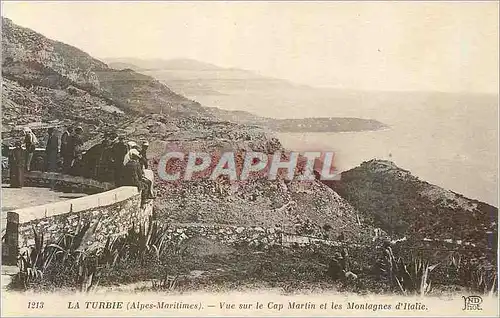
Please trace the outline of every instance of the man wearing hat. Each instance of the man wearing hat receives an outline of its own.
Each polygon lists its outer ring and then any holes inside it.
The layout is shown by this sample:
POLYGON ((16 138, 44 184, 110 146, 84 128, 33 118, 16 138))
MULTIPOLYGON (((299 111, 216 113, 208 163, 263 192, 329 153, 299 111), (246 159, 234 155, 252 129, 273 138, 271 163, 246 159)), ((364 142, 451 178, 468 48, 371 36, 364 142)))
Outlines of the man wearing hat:
POLYGON ((60 152, 63 159, 63 171, 64 173, 68 173, 70 169, 72 163, 73 157, 73 141, 72 143, 73 135, 73 127, 69 126, 68 126, 66 130, 61 136, 61 139, 60 152))
POLYGON ((71 166, 71 173, 69 174, 80 176, 84 173, 84 165, 82 161, 83 157, 83 128, 79 125, 75 130, 74 138, 73 136, 72 140, 72 144, 73 150, 72 152, 73 158, 71 166))
POLYGON ((121 182, 123 186, 136 186, 141 193, 141 190, 143 195, 143 184, 142 180, 144 175, 143 171, 139 162, 140 155, 139 150, 133 149, 129 151, 130 158, 124 167, 121 182))
POLYGON ((46 155, 46 170, 50 172, 55 172, 57 169, 57 159, 59 147, 59 140, 55 132, 54 133, 54 128, 50 127, 47 132, 48 133, 48 137, 47 142, 45 149, 46 155))
POLYGON ((106 167, 106 163, 104 159, 104 154, 109 145, 109 133, 104 133, 103 139, 100 143, 93 146, 85 152, 85 166, 89 177, 96 178, 100 181, 105 181, 106 167))
POLYGON ((25 159, 25 151, 22 147, 22 141, 17 141, 14 145, 15 148, 9 152, 10 184, 11 188, 22 188, 24 181, 25 159))
POLYGON ((37 142, 38 144, 38 139, 29 127, 25 127, 23 130, 24 136, 25 156, 25 170, 30 172, 31 168, 31 163, 36 147, 37 142))
POLYGON ((75 137, 73 142, 74 144, 75 157, 83 153, 83 147, 82 149, 83 143, 83 128, 80 126, 78 126, 75 130, 75 137))
POLYGON ((122 185, 122 177, 124 166, 124 160, 126 155, 128 151, 128 146, 125 144, 124 135, 119 135, 111 147, 113 167, 114 171, 114 182, 117 187, 122 185))
POLYGON ((141 163, 144 169, 148 169, 147 151, 149 145, 148 141, 144 141, 143 140, 142 145, 140 152, 141 158, 141 163))

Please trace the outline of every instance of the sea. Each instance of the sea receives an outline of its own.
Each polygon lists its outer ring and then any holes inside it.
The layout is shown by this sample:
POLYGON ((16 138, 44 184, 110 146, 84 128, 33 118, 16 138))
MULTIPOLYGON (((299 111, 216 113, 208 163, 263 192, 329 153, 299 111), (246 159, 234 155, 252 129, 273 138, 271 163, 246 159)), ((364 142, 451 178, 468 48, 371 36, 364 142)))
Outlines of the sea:
POLYGON ((277 118, 336 117, 353 117, 378 120, 387 125, 387 129, 376 131, 329 133, 281 133, 277 134, 286 149, 298 151, 336 151, 335 162, 339 170, 346 170, 372 159, 380 159, 391 160, 398 166, 425 181, 474 199, 498 206, 498 95, 490 95, 466 93, 412 92, 360 92, 344 93, 339 91, 308 89, 310 90, 289 89, 281 91, 248 90, 230 91, 227 95, 211 97, 199 96, 194 97, 204 105, 218 107, 229 110, 243 110, 262 116, 277 118))
POLYGON ((376 131, 329 133, 279 133, 278 136, 286 149, 298 151, 335 151, 335 164, 341 172, 357 166, 362 162, 373 159, 389 160, 423 180, 444 188, 498 207, 498 109, 481 109, 471 108, 466 109, 441 110, 437 115, 434 111, 409 112, 405 115, 401 113, 397 116, 379 116, 380 120, 388 125, 387 129, 376 131))

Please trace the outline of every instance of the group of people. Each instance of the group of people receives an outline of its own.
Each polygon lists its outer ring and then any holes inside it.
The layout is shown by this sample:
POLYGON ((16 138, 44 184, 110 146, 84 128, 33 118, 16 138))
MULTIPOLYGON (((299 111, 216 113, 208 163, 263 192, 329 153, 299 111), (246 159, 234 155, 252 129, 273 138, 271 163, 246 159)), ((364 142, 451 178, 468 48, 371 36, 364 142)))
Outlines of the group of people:
POLYGON ((18 140, 13 144, 14 148, 11 150, 7 147, 3 147, 2 152, 8 152, 8 162, 9 166, 11 187, 19 188, 23 186, 24 180, 24 172, 27 172, 31 170, 33 156, 35 152, 38 143, 38 139, 29 126, 23 129, 23 138, 18 140))
POLYGON ((105 134, 102 142, 94 146, 87 151, 84 158, 86 177, 97 179, 98 181, 112 182, 117 186, 136 186, 141 192, 144 199, 153 198, 152 187, 152 181, 146 178, 144 174, 144 169, 148 169, 148 163, 146 154, 150 143, 143 141, 140 145, 133 141, 125 141, 124 136, 118 136, 115 132, 105 134))
MULTIPOLYGON (((119 136, 113 132, 105 134, 102 142, 92 147, 86 152, 83 148, 82 127, 67 127, 60 137, 55 132, 54 128, 48 128, 47 132, 48 136, 45 148, 45 171, 51 172, 62 171, 62 173, 96 179, 100 181, 113 183, 117 186, 136 186, 141 192, 143 201, 154 197, 152 191, 152 181, 145 177, 143 170, 149 168, 146 154, 149 144, 146 140, 140 146, 134 141, 125 141, 125 136, 119 136)), ((14 148, 9 151, 9 162, 11 187, 23 187, 24 171, 31 171, 31 162, 38 143, 38 139, 31 129, 27 127, 23 129, 24 138, 15 143, 14 148)))
POLYGON ((62 134, 60 139, 55 133, 54 128, 49 128, 47 132, 48 136, 47 143, 45 148, 46 160, 45 171, 52 172, 58 171, 60 158, 62 159, 62 173, 71 173, 74 167, 76 167, 78 162, 82 160, 83 152, 83 128, 79 126, 74 129, 68 126, 62 134))
MULTIPOLYGON (((69 173, 74 165, 78 162, 82 160, 83 150, 83 129, 79 126, 74 129, 70 125, 62 134, 60 140, 60 156, 62 159, 62 163, 63 173, 69 173)), ((49 142, 51 138, 58 139, 53 137, 53 131, 48 131, 49 137, 49 142)), ((48 150, 47 154, 54 152, 58 147, 53 146, 52 150, 48 150)), ((51 159, 59 157, 57 155, 52 155, 51 159)))

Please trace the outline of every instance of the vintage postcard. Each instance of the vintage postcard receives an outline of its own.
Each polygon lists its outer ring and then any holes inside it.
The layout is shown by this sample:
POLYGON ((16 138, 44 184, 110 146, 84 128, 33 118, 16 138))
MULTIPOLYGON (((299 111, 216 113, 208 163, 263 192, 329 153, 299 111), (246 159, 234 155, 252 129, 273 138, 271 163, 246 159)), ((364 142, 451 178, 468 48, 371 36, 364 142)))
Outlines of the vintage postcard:
POLYGON ((2 1, 1 190, 2 224, 2 317, 152 316, 201 317, 216 316, 348 317, 353 316, 498 317, 498 192, 499 2, 381 1, 230 1, 2 1))

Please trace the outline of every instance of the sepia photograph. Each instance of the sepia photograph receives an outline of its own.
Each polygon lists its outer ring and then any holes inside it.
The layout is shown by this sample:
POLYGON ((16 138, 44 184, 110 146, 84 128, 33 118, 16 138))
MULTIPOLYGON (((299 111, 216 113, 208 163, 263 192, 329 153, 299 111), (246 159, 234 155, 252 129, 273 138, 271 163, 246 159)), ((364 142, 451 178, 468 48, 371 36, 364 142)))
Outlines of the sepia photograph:
POLYGON ((498 283, 499 1, 2 1, 1 97, 2 317, 150 316, 205 317, 211 316, 358 317, 363 316, 494 317, 499 315, 498 283))

